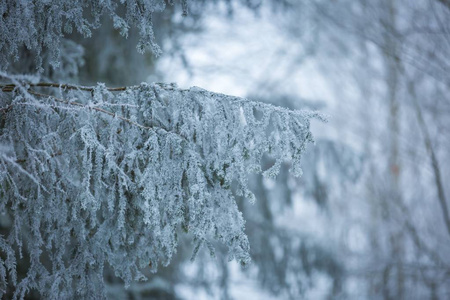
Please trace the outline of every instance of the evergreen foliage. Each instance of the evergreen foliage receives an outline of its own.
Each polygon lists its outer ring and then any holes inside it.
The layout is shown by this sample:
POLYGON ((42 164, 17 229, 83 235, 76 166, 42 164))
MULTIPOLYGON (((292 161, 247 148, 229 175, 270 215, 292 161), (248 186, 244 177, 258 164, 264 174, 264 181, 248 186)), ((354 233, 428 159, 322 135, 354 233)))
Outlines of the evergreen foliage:
POLYGON ((106 264, 128 285, 134 280, 145 280, 141 269, 148 266, 156 273, 159 264, 168 265, 177 250, 178 234, 181 229, 190 234, 194 243, 193 260, 201 246, 206 246, 214 256, 213 240, 217 240, 227 246, 229 260, 235 259, 245 266, 250 262, 248 238, 244 232, 244 221, 233 194, 255 201, 255 197, 247 185, 247 175, 259 172, 268 177, 276 177, 283 161, 292 161, 291 171, 297 176, 301 174, 300 159, 307 144, 313 141, 310 130, 310 119, 321 115, 311 112, 290 110, 267 104, 210 92, 196 87, 184 90, 173 84, 149 84, 120 88, 107 88, 103 83, 93 87, 40 82, 38 77, 1 74, 2 78, 9 83, 1 86, 0 103, 0 143, 2 151, 0 159, 0 209, 3 220, 11 230, 0 237, 2 255, 0 259, 1 293, 13 288, 15 298, 23 299, 32 288, 50 299, 91 298, 104 298, 103 271, 106 264), (267 155, 275 159, 274 165, 265 170, 261 170, 261 160, 267 155), (27 269, 25 278, 18 276, 17 265, 20 259, 27 269))

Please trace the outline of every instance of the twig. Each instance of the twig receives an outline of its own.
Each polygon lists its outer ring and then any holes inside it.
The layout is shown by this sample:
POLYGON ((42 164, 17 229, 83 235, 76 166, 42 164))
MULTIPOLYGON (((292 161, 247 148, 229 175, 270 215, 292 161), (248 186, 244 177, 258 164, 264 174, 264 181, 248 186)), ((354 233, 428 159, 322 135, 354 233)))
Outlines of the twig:
MULTIPOLYGON (((62 153, 63 152, 59 151, 49 156, 52 158, 54 158, 54 157, 62 155, 62 153)), ((23 163, 27 161, 26 159, 18 159, 14 161, 17 163, 23 163)))
POLYGON ((64 100, 51 95, 43 94, 35 92, 29 89, 29 93, 36 96, 42 97, 51 98, 58 102, 62 103, 76 106, 81 107, 100 112, 129 123, 138 127, 145 129, 152 129, 152 127, 145 126, 124 117, 103 109, 102 108, 86 106, 86 105, 77 102, 64 100))
POLYGON ((409 85, 409 89, 416 113, 416 114, 420 128, 423 134, 424 142, 427 151, 430 157, 433 171, 435 178, 435 182, 438 194, 438 199, 441 207, 445 225, 448 232, 450 235, 450 217, 449 210, 444 190, 444 186, 442 180, 439 164, 434 150, 432 144, 431 138, 426 124, 422 114, 422 111, 418 102, 413 84, 410 81, 409 85))
MULTIPOLYGON (((69 90, 76 90, 89 92, 93 92, 96 88, 92 86, 85 86, 66 84, 53 83, 43 82, 38 83, 24 83, 23 86, 34 87, 58 88, 69 90)), ((134 89, 139 87, 139 84, 134 86, 112 87, 106 87, 105 90, 112 92, 119 92, 134 89)), ((13 84, 0 84, 0 87, 3 92, 11 92, 19 85, 13 84)), ((153 83, 158 85, 164 89, 169 90, 173 90, 175 87, 164 83, 153 83)), ((180 91, 184 91, 181 88, 180 91)))
POLYGON ((0 112, 6 113, 8 111, 14 106, 12 105, 7 105, 7 106, 0 108, 0 112))
MULTIPOLYGON (((90 92, 94 91, 96 87, 81 86, 66 84, 50 83, 43 82, 39 83, 24 83, 25 86, 28 86, 27 92, 33 95, 40 97, 51 98, 58 102, 66 104, 86 108, 84 109, 94 110, 108 115, 112 117, 117 118, 128 123, 143 129, 150 130, 154 130, 164 134, 174 133, 187 142, 187 139, 181 135, 170 131, 162 127, 146 126, 140 124, 127 118, 101 108, 89 106, 78 102, 61 99, 51 95, 39 93, 29 89, 29 87, 37 87, 60 88, 72 90, 76 90, 90 92)), ((134 86, 109 88, 105 89, 112 92, 119 92, 139 88, 139 84, 134 86)), ((11 92, 20 85, 14 84, 2 84, 0 87, 3 92, 11 92)), ((175 90, 176 86, 164 84, 165 83, 153 83, 165 90, 175 90)), ((4 107, 0 108, 0 112, 6 113, 8 111, 15 105, 19 105, 22 103, 14 103, 16 104, 11 104, 4 107)), ((157 96, 157 92, 154 88, 155 95, 157 96)), ((187 91, 183 89, 178 89, 181 91, 187 91)))
MULTIPOLYGON (((95 88, 93 87, 81 86, 66 84, 50 83, 40 82, 42 83, 38 83, 34 84, 30 83, 24 84, 30 87, 42 87, 57 88, 61 88, 67 90, 77 90, 84 91, 93 92, 95 88)), ((0 89, 1 88, 3 92, 11 92, 18 86, 15 84, 8 84, 4 85, 0 85, 0 89)), ((134 87, 117 87, 113 88, 106 88, 107 90, 112 92, 125 91, 125 90, 133 88, 134 87)))

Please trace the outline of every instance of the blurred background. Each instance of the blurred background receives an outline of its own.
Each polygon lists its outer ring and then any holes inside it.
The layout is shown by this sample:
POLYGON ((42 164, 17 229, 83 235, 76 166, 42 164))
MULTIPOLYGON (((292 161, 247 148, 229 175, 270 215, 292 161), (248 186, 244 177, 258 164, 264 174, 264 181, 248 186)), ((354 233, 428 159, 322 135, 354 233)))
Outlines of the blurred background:
POLYGON ((150 279, 125 290, 113 275, 106 275, 111 298, 124 299, 442 299, 450 299, 450 189, 450 1, 446 0, 218 0, 212 1, 198 0, 190 1, 189 16, 183 17, 180 5, 169 6, 153 20, 156 36, 164 54, 156 58, 151 54, 139 55, 136 50, 138 35, 133 31, 125 41, 107 21, 89 40, 72 36, 82 47, 62 59, 68 77, 85 84, 104 82, 111 86, 133 85, 142 82, 174 82, 184 89, 193 86, 295 109, 317 110, 328 115, 329 123, 313 122, 312 127, 316 142, 303 158, 303 177, 295 178, 285 168, 274 182, 255 175, 250 180, 258 201, 253 205, 244 199, 238 199, 246 221, 246 232, 250 241, 253 264, 245 270, 227 260, 226 253, 218 244, 217 258, 211 258, 206 249, 191 263, 192 245, 182 234, 176 258, 167 268, 161 268, 157 274, 146 273, 150 279), (69 67, 80 63, 84 65, 78 71, 69 67))

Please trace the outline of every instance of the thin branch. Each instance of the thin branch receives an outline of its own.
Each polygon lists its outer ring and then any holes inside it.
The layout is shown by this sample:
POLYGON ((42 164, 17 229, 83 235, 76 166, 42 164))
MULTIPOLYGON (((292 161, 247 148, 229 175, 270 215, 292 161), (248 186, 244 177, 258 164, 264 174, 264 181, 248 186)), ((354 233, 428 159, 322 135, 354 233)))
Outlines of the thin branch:
POLYGON ((37 178, 36 178, 26 170, 18 163, 14 160, 5 155, 2 155, 1 159, 4 161, 8 162, 12 165, 18 170, 25 175, 31 179, 37 186, 42 188, 45 192, 48 192, 48 190, 41 184, 37 178))
POLYGON ((106 110, 101 108, 88 106, 78 102, 64 100, 50 95, 38 93, 31 90, 29 90, 29 93, 36 96, 40 97, 44 97, 53 99, 58 102, 71 105, 85 108, 90 110, 94 110, 100 112, 129 123, 138 127, 145 129, 154 129, 151 127, 145 126, 133 121, 129 119, 106 110))
MULTIPOLYGON (((26 86, 33 87, 42 87, 55 88, 59 88, 67 90, 76 90, 92 92, 94 91, 95 87, 81 86, 67 84, 49 83, 42 82, 40 83, 29 83, 25 84, 26 86)), ((15 84, 7 84, 3 85, 0 85, 0 89, 1 88, 3 92, 11 92, 18 86, 15 84)), ((133 88, 134 87, 117 87, 113 88, 105 88, 109 91, 114 92, 125 91, 125 90, 133 88)))
MULTIPOLYGON (((84 109, 94 110, 108 115, 112 117, 117 118, 128 123, 143 129, 159 131, 164 134, 173 133, 177 135, 181 138, 186 141, 186 138, 179 134, 170 131, 162 127, 146 126, 140 124, 127 118, 101 108, 89 106, 78 102, 61 99, 51 95, 39 93, 30 89, 30 87, 36 87, 59 88, 69 90, 76 90, 90 92, 94 91, 96 87, 81 86, 66 84, 50 83, 42 82, 40 83, 24 83, 28 88, 27 92, 35 96, 54 99, 55 101, 66 104, 86 108, 84 109)), ((139 88, 139 84, 135 86, 131 86, 110 88, 105 89, 111 92, 119 92, 139 88)), ((12 92, 16 88, 23 85, 11 84, 5 84, 0 86, 1 90, 4 92, 12 92)), ((176 86, 170 85, 163 83, 153 83, 165 90, 173 90, 177 89, 176 86)), ((0 108, 0 112, 6 113, 15 105, 19 105, 22 103, 14 103, 7 106, 0 108)), ((157 96, 157 92, 154 88, 155 96, 157 96)), ((183 89, 178 89, 181 91, 187 91, 183 89)))
MULTIPOLYGON (((81 91, 92 92, 95 90, 95 86, 82 86, 78 85, 64 84, 44 82, 38 83, 24 83, 23 86, 34 87, 54 88, 58 88, 66 90, 76 90, 81 91)), ((112 92, 120 92, 128 90, 139 88, 139 84, 134 86, 112 87, 106 87, 106 90, 112 92)), ((0 87, 3 92, 12 92, 19 85, 15 84, 0 84, 0 87)), ((166 90, 173 90, 175 87, 164 83, 153 83, 159 86, 166 90)), ((184 91, 181 88, 180 91, 184 91)))
POLYGON ((444 220, 448 232, 450 235, 450 216, 446 198, 443 184, 438 160, 434 150, 429 132, 427 126, 423 117, 422 111, 418 102, 413 84, 414 83, 410 82, 409 87, 410 92, 413 102, 417 117, 420 128, 423 134, 424 142, 427 151, 430 157, 433 171, 435 178, 435 182, 438 193, 438 199, 441 207, 444 220))
MULTIPOLYGON (((53 158, 57 156, 59 156, 63 154, 61 151, 59 151, 49 156, 51 157, 52 158, 53 158)), ((18 159, 14 161, 17 163, 24 163, 28 160, 24 159, 18 159)))
POLYGON ((13 105, 7 105, 7 106, 0 108, 0 112, 6 113, 7 112, 11 109, 12 109, 13 105))

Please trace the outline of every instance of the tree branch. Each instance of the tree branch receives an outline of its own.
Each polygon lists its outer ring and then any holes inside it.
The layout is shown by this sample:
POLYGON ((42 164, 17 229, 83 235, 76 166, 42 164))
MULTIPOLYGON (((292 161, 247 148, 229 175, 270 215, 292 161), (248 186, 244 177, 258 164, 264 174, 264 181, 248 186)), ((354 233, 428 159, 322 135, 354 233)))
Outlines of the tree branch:
POLYGON ((41 97, 51 98, 58 102, 67 104, 71 105, 85 108, 90 110, 94 110, 108 115, 119 119, 141 128, 146 129, 152 129, 152 127, 145 126, 135 122, 129 119, 116 114, 101 108, 89 106, 87 106, 81 103, 60 99, 51 95, 43 94, 35 92, 29 89, 29 93, 36 96, 41 97))
MULTIPOLYGON (((27 83, 26 85, 30 87, 42 87, 57 88, 61 88, 67 90, 76 90, 93 92, 94 91, 94 87, 81 86, 66 84, 50 83, 40 82, 42 83, 31 84, 33 83, 27 83)), ((0 89, 1 88, 3 92, 12 92, 17 85, 13 84, 6 84, 4 85, 0 85, 0 89)), ((128 89, 132 87, 115 87, 117 88, 107 88, 107 90, 113 92, 120 91, 124 91, 128 88, 128 89)))
MULTIPOLYGON (((24 83, 24 86, 35 87, 58 88, 66 90, 75 90, 91 92, 95 91, 95 87, 91 86, 85 86, 66 84, 53 83, 43 82, 38 83, 24 83)), ((122 87, 116 87, 112 88, 110 87, 106 87, 106 90, 113 92, 120 92, 136 88, 139 86, 126 86, 122 87)), ((13 84, 0 84, 0 87, 3 92, 11 92, 19 85, 13 84)), ((158 85, 167 90, 170 90, 174 88, 167 88, 168 84, 162 83, 153 83, 158 85)), ((184 89, 179 89, 182 90, 184 89)))
POLYGON ((450 235, 450 216, 446 198, 440 170, 438 161, 434 150, 432 144, 429 132, 426 124, 423 117, 422 111, 418 102, 415 91, 412 81, 409 84, 409 89, 416 113, 419 125, 424 137, 424 143, 431 160, 431 163, 435 179, 435 182, 438 194, 438 199, 441 207, 444 220, 448 232, 450 235))
MULTIPOLYGON (((35 96, 47 98, 50 98, 58 102, 87 109, 92 110, 106 114, 112 117, 117 118, 130 124, 146 130, 156 130, 166 134, 174 132, 172 132, 162 127, 146 126, 138 123, 132 120, 109 111, 98 107, 89 106, 78 102, 65 100, 48 94, 39 93, 30 89, 30 87, 59 88, 67 90, 76 90, 88 92, 93 92, 96 87, 88 86, 81 86, 66 84, 41 82, 39 83, 24 83, 25 86, 28 86, 28 93, 35 96)), ((110 88, 105 89, 111 92, 119 92, 139 88, 139 84, 135 86, 130 86, 110 88)), ((3 92, 13 92, 15 88, 20 85, 15 84, 2 84, 0 87, 3 92)), ((1 108, 0 107, 0 112, 5 113, 9 111, 15 105, 21 105, 21 103, 14 103, 1 108)), ((174 86, 162 83, 155 83, 165 90, 175 90, 174 86)), ((187 139, 178 133, 173 133, 179 136, 184 140, 187 139)), ((157 91, 153 89, 156 96, 158 96, 157 91)), ((184 91, 182 88, 180 91, 184 91)))

